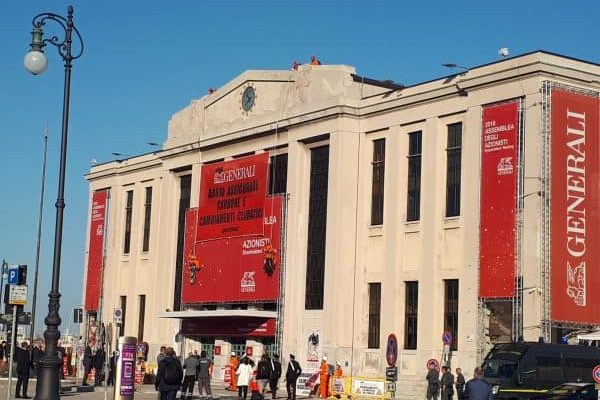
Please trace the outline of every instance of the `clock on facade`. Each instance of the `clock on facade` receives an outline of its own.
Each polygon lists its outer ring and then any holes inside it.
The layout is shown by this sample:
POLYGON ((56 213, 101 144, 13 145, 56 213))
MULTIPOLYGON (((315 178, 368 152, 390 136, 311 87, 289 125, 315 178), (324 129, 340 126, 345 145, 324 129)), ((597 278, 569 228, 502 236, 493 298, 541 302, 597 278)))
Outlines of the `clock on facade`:
POLYGON ((251 86, 247 86, 249 87, 246 87, 242 95, 242 106, 243 110, 247 112, 251 110, 254 105, 256 97, 255 88, 251 86))

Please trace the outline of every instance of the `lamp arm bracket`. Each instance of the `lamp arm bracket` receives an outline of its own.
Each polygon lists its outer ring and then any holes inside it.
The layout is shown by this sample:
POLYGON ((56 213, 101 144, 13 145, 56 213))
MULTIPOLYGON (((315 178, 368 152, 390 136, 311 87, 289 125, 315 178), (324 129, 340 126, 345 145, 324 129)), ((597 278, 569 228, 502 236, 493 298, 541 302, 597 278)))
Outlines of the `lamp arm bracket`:
POLYGON ((59 36, 55 35, 43 40, 44 46, 50 44, 58 48, 59 53, 64 61, 78 59, 83 55, 84 49, 84 43, 80 33, 72 21, 72 17, 70 14, 69 19, 57 14, 50 13, 42 13, 35 16, 32 21, 33 27, 40 29, 47 24, 47 21, 54 21, 62 27, 64 32, 64 39, 60 40, 59 36), (71 35, 69 35, 69 31, 74 32, 80 45, 79 50, 76 54, 72 54, 68 46, 71 39, 71 35))

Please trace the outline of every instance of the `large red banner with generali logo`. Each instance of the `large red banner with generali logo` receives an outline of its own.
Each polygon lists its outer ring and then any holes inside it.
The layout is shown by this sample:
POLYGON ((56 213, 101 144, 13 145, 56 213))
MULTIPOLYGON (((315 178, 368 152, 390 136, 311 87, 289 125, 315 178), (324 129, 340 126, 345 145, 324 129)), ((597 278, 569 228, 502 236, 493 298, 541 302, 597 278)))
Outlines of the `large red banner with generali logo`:
MULTIPOLYGON (((186 304, 224 302, 275 301, 279 296, 279 289, 282 219, 283 198, 278 196, 263 198, 265 214, 261 220, 263 235, 219 239, 194 243, 193 250, 188 247, 184 251, 188 258, 192 255, 199 261, 197 267, 188 262, 184 263, 182 293, 182 302, 186 304), (273 255, 273 264, 267 266, 266 259, 273 255)), ((190 246, 189 236, 195 229, 189 224, 186 228, 186 246, 190 246)), ((194 215, 194 211, 190 210, 187 219, 188 223, 194 215)))
POLYGON ((197 226, 197 241, 211 240, 220 238, 262 234, 264 211, 264 202, 267 190, 268 165, 269 159, 268 152, 257 155, 224 162, 203 165, 201 170, 200 193, 197 226))
POLYGON ((482 119, 481 193, 480 240, 480 274, 479 297, 484 298, 505 298, 515 296, 515 234, 516 222, 515 218, 517 187, 519 112, 519 104, 517 100, 484 107, 482 119))
POLYGON ((89 231, 88 261, 87 266, 85 297, 85 307, 86 311, 98 311, 101 293, 104 245, 104 237, 106 217, 106 210, 108 194, 107 190, 93 192, 90 226, 89 231))
POLYGON ((600 324, 600 271, 598 267, 600 260, 600 207, 599 106, 598 97, 554 88, 551 97, 551 276, 552 297, 551 304, 551 316, 553 320, 600 324))

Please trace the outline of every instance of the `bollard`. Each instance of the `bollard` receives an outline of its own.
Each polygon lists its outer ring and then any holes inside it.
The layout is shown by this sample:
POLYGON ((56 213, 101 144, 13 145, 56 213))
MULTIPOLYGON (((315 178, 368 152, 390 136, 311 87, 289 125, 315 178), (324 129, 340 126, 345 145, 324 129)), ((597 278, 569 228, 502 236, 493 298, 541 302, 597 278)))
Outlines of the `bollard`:
POLYGON ((127 337, 120 337, 118 341, 118 360, 116 361, 115 388, 114 400, 133 400, 135 387, 134 385, 135 373, 135 363, 137 339, 134 337, 125 336, 127 337))

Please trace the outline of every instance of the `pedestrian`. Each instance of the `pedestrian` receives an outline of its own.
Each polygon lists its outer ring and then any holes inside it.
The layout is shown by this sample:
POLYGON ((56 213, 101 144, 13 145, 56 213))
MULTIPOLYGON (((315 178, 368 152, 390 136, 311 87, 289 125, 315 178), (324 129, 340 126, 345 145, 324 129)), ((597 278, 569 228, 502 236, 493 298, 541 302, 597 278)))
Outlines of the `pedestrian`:
POLYGON ((206 398, 212 399, 211 380, 213 368, 213 364, 212 360, 207 357, 206 351, 202 351, 198 360, 197 375, 199 395, 202 399, 204 390, 206 394, 206 398))
POLYGON ((235 352, 236 351, 232 351, 231 354, 229 365, 230 366, 231 376, 229 388, 230 391, 237 391, 237 375, 236 373, 239 366, 239 361, 235 352))
POLYGON ((454 387, 454 377, 451 373, 449 366, 442 366, 442 376, 440 381, 441 385, 441 400, 452 400, 454 393, 453 385, 454 387))
POLYGON ((94 357, 95 381, 95 386, 100 386, 104 379, 104 370, 105 358, 103 349, 99 348, 96 352, 94 357))
POLYGON ((464 400, 466 399, 465 392, 465 379, 461 368, 456 368, 456 384, 455 384, 457 396, 458 396, 458 400, 464 400))
POLYGON ((199 361, 191 351, 186 358, 183 363, 184 375, 181 392, 181 399, 185 400, 186 394, 188 392, 188 398, 192 398, 194 389, 199 361))
POLYGON ((434 365, 430 365, 429 370, 427 374, 425 379, 426 379, 428 383, 427 390, 427 400, 437 400, 439 393, 439 371, 434 365))
POLYGON ((476 367, 474 371, 474 378, 467 382, 465 392, 465 396, 470 400, 492 400, 493 398, 492 390, 490 384, 485 381, 483 377, 483 371, 481 367, 476 367))
POLYGON ((41 347, 40 343, 38 342, 33 345, 31 356, 34 375, 37 377, 39 360, 43 357, 43 352, 40 347, 41 347))
POLYGON ((327 357, 323 356, 321 360, 320 369, 320 397, 324 399, 329 397, 329 379, 330 375, 329 370, 329 365, 327 362, 327 357))
POLYGON ((294 354, 289 354, 290 359, 286 373, 286 382, 287 400, 296 400, 296 382, 298 378, 302 372, 300 365, 295 359, 294 354))
POLYGON ((107 381, 107 385, 110 386, 114 386, 115 377, 116 357, 116 353, 117 352, 113 351, 111 356, 109 359, 109 368, 107 381))
POLYGON ((261 356, 261 360, 258 362, 256 378, 262 395, 264 394, 266 389, 268 385, 271 374, 271 365, 268 357, 266 353, 261 356))
POLYGON ((89 374, 94 366, 94 354, 90 344, 87 344, 84 353, 83 361, 84 371, 82 382, 82 386, 87 386, 87 379, 89 374))
POLYGON ((156 377, 155 386, 156 390, 160 392, 160 400, 175 400, 178 390, 180 390, 183 377, 183 369, 179 360, 175 356, 173 348, 169 347, 165 349, 164 357, 161 360, 158 366, 157 379, 156 377))
POLYGON ((279 356, 276 352, 270 359, 270 371, 271 371, 269 379, 269 386, 271 391, 272 399, 276 399, 276 394, 278 386, 278 382, 280 378, 282 373, 282 369, 281 364, 278 360, 279 356))
POLYGON ((15 398, 22 398, 27 399, 31 398, 27 394, 31 364, 31 360, 29 351, 29 347, 27 342, 22 342, 21 348, 16 348, 14 352, 13 358, 17 364, 17 375, 18 377, 16 385, 16 389, 15 398))
POLYGON ((238 367, 236 372, 237 378, 238 394, 238 398, 245 400, 247 399, 248 387, 250 380, 252 376, 252 368, 247 357, 243 357, 241 364, 238 367))

